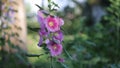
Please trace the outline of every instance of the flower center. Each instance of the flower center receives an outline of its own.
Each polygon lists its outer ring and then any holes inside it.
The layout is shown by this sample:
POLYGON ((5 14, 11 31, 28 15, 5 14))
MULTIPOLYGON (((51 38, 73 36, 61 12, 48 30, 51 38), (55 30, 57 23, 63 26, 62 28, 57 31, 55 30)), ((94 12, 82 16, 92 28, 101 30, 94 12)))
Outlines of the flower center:
POLYGON ((54 23, 53 22, 49 22, 49 26, 52 26, 50 27, 54 26, 54 23))
POLYGON ((53 48, 55 51, 57 48, 57 47, 54 43, 53 48))

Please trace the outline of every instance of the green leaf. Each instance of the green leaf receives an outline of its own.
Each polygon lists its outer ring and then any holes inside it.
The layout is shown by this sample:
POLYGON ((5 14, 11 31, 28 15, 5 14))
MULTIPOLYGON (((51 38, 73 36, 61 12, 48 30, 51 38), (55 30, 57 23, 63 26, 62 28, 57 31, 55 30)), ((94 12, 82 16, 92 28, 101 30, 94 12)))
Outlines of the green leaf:
POLYGON ((41 46, 45 51, 49 51, 49 50, 46 46, 46 44, 42 44, 41 46))
POLYGON ((41 10, 45 10, 43 8, 36 4, 35 5, 41 10))
POLYGON ((28 57, 38 57, 43 55, 45 54, 38 54, 40 55, 34 54, 24 54, 28 57))
POLYGON ((37 32, 41 29, 39 28, 33 28, 28 26, 27 28, 30 30, 35 31, 33 32, 37 32))

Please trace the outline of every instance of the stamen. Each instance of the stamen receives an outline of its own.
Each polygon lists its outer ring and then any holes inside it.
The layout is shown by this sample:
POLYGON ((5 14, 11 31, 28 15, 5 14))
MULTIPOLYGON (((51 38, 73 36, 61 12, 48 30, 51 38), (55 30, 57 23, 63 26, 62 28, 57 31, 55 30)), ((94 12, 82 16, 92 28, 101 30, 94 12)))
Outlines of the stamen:
POLYGON ((55 24, 53 22, 49 22, 49 26, 53 27, 52 26, 55 24))

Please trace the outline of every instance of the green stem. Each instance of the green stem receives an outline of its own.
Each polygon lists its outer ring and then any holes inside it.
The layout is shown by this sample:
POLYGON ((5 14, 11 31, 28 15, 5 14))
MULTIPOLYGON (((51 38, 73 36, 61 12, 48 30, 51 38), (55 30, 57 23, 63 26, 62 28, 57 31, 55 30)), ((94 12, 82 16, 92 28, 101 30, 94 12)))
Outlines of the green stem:
POLYGON ((54 68, 53 63, 53 58, 54 57, 50 56, 51 68, 54 68))
POLYGON ((73 59, 64 47, 63 48, 63 49, 67 56, 72 60, 73 60, 73 59))
POLYGON ((68 68, 66 65, 60 62, 60 63, 64 68, 68 68))
POLYGON ((120 38, 119 37, 120 33, 119 35, 120 28, 120 24, 119 26, 120 20, 119 22, 120 17, 119 16, 117 17, 118 19, 117 18, 118 25, 116 26, 117 30, 117 34, 116 32, 117 36, 117 43, 116 41, 117 45, 116 45, 118 48, 118 54, 119 52, 119 42, 120 38))

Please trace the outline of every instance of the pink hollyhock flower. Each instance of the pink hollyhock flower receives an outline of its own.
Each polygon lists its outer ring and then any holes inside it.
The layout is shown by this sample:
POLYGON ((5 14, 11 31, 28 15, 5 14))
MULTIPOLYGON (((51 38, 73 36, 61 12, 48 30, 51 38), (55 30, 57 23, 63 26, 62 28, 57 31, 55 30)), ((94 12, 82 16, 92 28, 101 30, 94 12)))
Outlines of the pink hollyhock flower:
POLYGON ((62 45, 60 44, 55 43, 54 41, 50 41, 47 46, 50 51, 51 56, 57 56, 61 54, 62 52, 62 45))
POLYGON ((58 17, 48 16, 46 19, 45 25, 48 31, 52 32, 56 32, 56 31, 60 30, 59 22, 57 18, 58 17))
POLYGON ((63 33, 60 31, 58 31, 54 33, 53 40, 59 40, 61 42, 63 39, 63 33))

